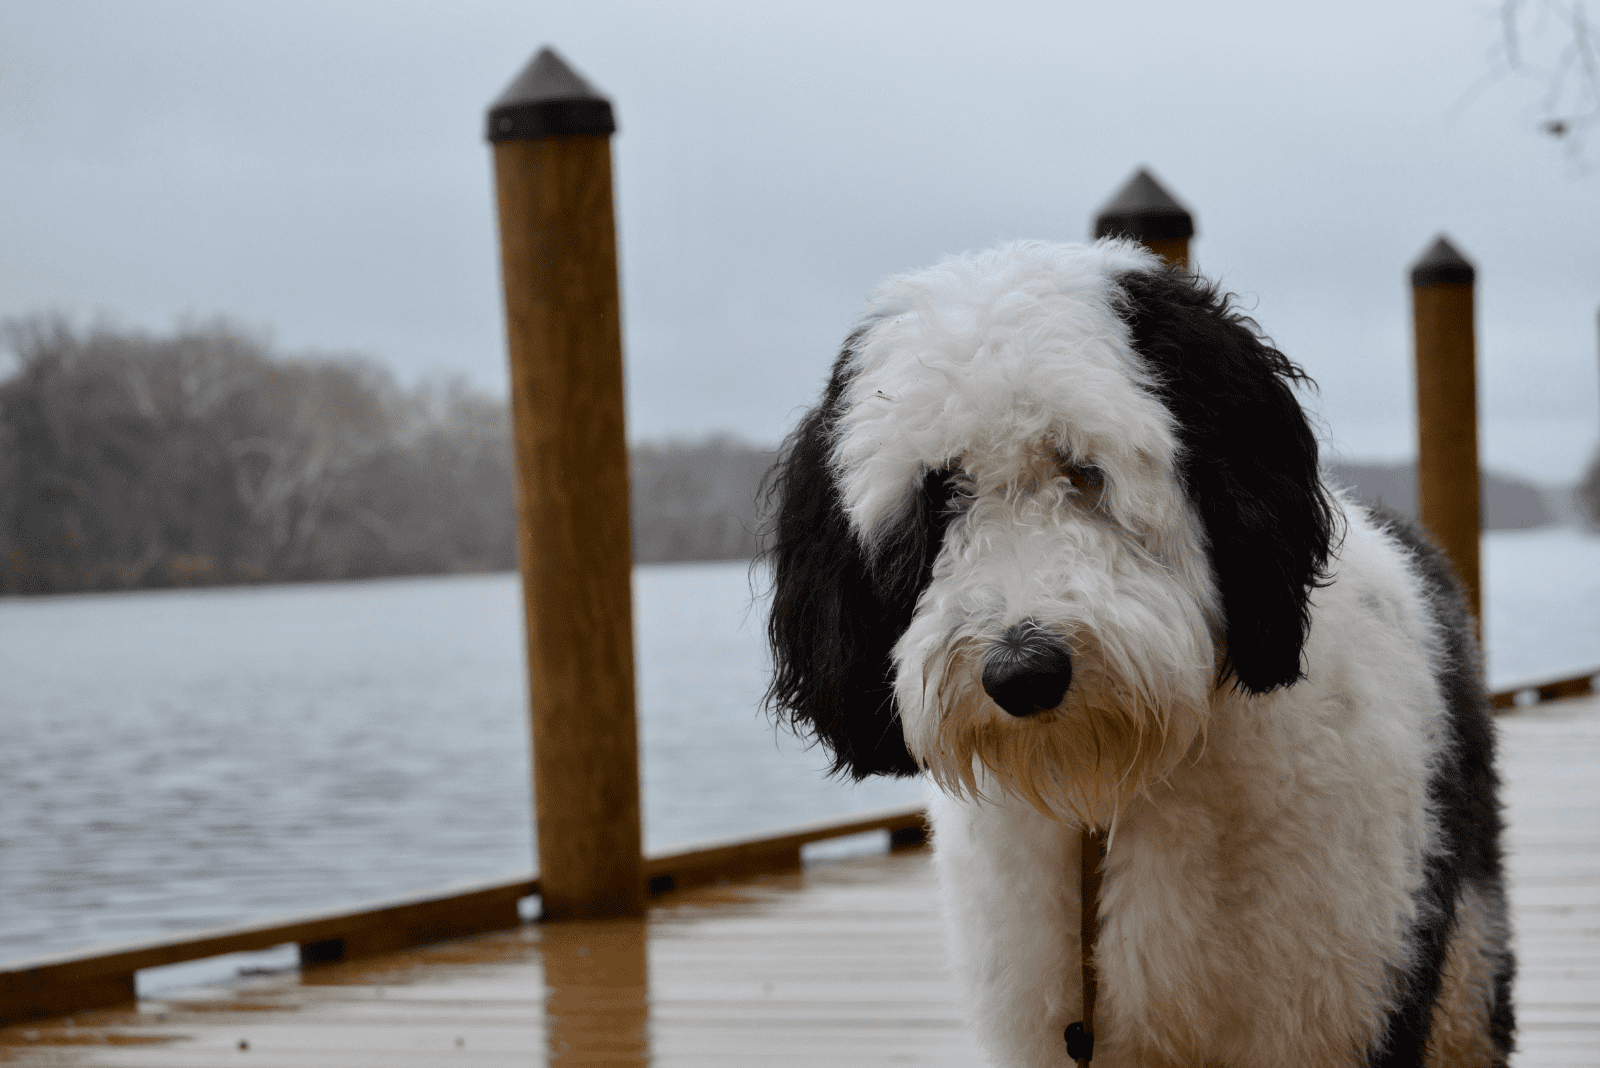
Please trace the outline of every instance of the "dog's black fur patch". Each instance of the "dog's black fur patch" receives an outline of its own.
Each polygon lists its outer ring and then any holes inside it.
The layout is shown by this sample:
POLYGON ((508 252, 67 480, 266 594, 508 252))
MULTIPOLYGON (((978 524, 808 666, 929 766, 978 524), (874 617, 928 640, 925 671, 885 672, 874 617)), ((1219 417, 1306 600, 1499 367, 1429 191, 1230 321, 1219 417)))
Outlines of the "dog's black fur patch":
POLYGON ((859 333, 850 337, 836 362, 821 404, 810 411, 786 443, 764 491, 772 518, 768 554, 775 588, 767 632, 774 659, 774 675, 766 694, 767 704, 801 733, 823 741, 833 754, 832 771, 859 780, 874 774, 909 777, 921 769, 906 747, 893 695, 893 645, 909 625, 920 593, 927 586, 951 514, 946 508, 948 471, 927 471, 918 492, 871 559, 851 528, 831 467, 840 400, 851 373, 850 362, 859 333))
POLYGON ((1310 381, 1303 371, 1261 337, 1254 322, 1232 308, 1230 296, 1188 272, 1169 268, 1152 272, 1130 272, 1117 278, 1125 296, 1118 307, 1129 327, 1133 344, 1157 380, 1158 397, 1178 422, 1180 477, 1207 533, 1213 570, 1225 618, 1226 656, 1223 674, 1249 695, 1291 685, 1302 677, 1301 654, 1310 626, 1309 593, 1323 579, 1334 533, 1334 510, 1320 480, 1316 440, 1290 385, 1310 381))
MULTIPOLYGON (((1454 570, 1445 554, 1414 524, 1392 510, 1372 508, 1373 517, 1406 548, 1422 584, 1442 641, 1432 670, 1447 708, 1446 733, 1429 785, 1430 801, 1439 818, 1440 849, 1428 858, 1418 899, 1418 922, 1411 935, 1415 949, 1413 967, 1388 1018, 1384 1045, 1368 1056, 1372 1068, 1409 1068, 1423 1064, 1460 894, 1469 884, 1478 892, 1503 929, 1506 921, 1500 840, 1502 827, 1495 762, 1495 734, 1474 626, 1454 570)), ((1502 946, 1490 1019, 1490 1037, 1504 1064, 1512 1049, 1515 1026, 1511 990, 1515 962, 1508 946, 1502 946)))

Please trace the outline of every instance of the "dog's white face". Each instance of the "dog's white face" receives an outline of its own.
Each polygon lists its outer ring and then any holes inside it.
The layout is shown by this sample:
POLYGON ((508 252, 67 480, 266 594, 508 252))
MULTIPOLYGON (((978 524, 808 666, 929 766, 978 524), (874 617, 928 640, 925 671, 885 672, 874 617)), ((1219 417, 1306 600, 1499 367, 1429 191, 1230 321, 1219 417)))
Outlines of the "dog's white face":
POLYGON ((1003 788, 1050 812, 1107 821, 1128 792, 1144 788, 1182 758, 1200 731, 1219 669, 1214 643, 1219 616, 1202 526, 1179 483, 1175 427, 1113 306, 1115 273, 1150 266, 1143 254, 1123 245, 1039 246, 983 252, 892 281, 879 292, 855 346, 851 375, 841 400, 832 462, 850 524, 870 552, 886 552, 932 471, 943 537, 909 625, 893 647, 894 694, 908 749, 943 787, 959 794, 1003 788))
POLYGON ((927 772, 957 794, 1004 789, 1051 813, 1108 821, 1130 793, 1145 789, 1191 751, 1218 690, 1262 695, 1301 679, 1311 591, 1329 556, 1333 514, 1318 473, 1315 441, 1291 387, 1305 376, 1232 308, 1226 294, 1124 242, 1090 247, 1019 242, 950 259, 885 285, 836 362, 823 399, 796 428, 774 473, 774 600, 768 628, 776 666, 768 700, 797 727, 829 745, 838 771, 857 776, 927 772))

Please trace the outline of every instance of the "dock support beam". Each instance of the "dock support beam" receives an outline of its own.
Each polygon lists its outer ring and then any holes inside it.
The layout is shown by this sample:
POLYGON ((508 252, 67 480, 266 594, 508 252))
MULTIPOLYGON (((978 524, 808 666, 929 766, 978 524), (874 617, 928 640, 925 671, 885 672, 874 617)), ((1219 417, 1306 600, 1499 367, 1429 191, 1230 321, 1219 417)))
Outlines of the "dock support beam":
POLYGON ((1442 235, 1412 268, 1418 431, 1418 496, 1420 520, 1455 566, 1474 618, 1481 621, 1480 550, 1481 531, 1476 392, 1474 302, 1475 268, 1442 235))
POLYGON ((556 920, 643 915, 644 906, 631 604, 631 546, 617 255, 613 210, 610 134, 616 130, 610 104, 549 49, 543 49, 492 107, 488 116, 488 136, 493 145, 502 255, 519 507, 519 557, 524 587, 539 866, 544 918, 556 920))
POLYGON ((1158 183, 1147 169, 1140 168, 1095 218, 1094 239, 1112 236, 1130 237, 1138 240, 1174 267, 1187 270, 1190 266, 1190 241, 1196 232, 1192 214, 1158 183))

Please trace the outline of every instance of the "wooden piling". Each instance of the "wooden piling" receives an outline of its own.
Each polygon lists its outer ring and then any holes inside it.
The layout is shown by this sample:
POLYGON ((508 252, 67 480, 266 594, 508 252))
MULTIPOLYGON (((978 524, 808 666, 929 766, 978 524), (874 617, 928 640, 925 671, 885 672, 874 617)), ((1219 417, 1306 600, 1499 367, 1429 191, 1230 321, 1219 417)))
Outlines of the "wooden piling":
POLYGON ((1477 427, 1474 308, 1475 269, 1442 235, 1412 268, 1418 429, 1418 495, 1420 520, 1450 557, 1462 582, 1474 617, 1481 620, 1480 553, 1481 527, 1477 427))
POLYGON ((1140 168, 1095 218, 1094 239, 1112 236, 1130 237, 1138 240, 1173 266, 1188 269, 1190 265, 1190 240, 1196 232, 1192 214, 1158 183, 1147 169, 1140 168))
POLYGON ((519 509, 519 554, 524 590, 540 879, 544 918, 560 920, 643 915, 644 905, 631 605, 631 546, 620 321, 610 144, 615 127, 611 106, 550 49, 543 49, 491 108, 487 118, 496 178, 510 366, 519 509))

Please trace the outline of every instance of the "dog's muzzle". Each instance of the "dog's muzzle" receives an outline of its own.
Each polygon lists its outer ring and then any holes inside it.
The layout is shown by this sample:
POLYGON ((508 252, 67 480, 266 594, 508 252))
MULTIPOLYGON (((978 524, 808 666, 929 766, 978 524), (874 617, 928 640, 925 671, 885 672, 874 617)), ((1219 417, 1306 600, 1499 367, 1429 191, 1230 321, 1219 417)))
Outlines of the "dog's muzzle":
POLYGON ((991 646, 984 660, 982 685, 989 697, 1011 716, 1024 717, 1054 708, 1059 705, 1072 680, 1071 654, 1059 638, 1030 618, 1012 626, 991 646))

